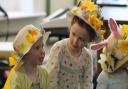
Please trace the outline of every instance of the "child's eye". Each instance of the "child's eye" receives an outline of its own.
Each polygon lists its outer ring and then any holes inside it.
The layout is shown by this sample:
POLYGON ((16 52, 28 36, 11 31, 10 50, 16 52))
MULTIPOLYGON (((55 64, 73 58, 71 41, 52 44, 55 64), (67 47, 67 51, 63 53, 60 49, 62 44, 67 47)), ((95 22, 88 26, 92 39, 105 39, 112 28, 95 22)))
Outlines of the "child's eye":
POLYGON ((35 46, 34 49, 39 49, 39 46, 35 46))
POLYGON ((43 43, 42 45, 38 45, 34 46, 34 49, 37 49, 44 48, 44 47, 43 43))
POLYGON ((42 44, 42 48, 44 48, 44 44, 42 44))
POLYGON ((84 42, 85 42, 85 39, 80 38, 81 41, 84 42))
POLYGON ((72 35, 75 36, 75 33, 72 32, 72 35))
POLYGON ((37 45, 33 47, 35 49, 39 49, 40 47, 41 46, 37 45))

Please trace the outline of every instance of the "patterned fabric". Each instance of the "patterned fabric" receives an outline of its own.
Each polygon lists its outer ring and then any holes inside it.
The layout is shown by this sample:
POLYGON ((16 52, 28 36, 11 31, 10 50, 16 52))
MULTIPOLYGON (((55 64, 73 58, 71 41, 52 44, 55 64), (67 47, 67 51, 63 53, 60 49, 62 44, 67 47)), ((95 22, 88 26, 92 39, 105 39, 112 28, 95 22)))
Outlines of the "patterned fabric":
POLYGON ((39 70, 38 74, 39 72, 38 76, 39 75, 38 77, 39 81, 38 79, 39 83, 36 85, 34 84, 26 74, 24 68, 23 67, 19 67, 22 68, 20 70, 16 70, 16 65, 11 71, 11 72, 5 84, 3 89, 48 89, 48 74, 46 70, 42 66, 38 66, 38 72, 39 70))
POLYGON ((72 56, 68 49, 67 44, 68 39, 63 39, 65 40, 62 40, 54 44, 55 45, 51 48, 50 55, 48 61, 47 67, 49 74, 49 78, 50 84, 49 89, 92 89, 92 62, 91 57, 87 49, 85 48, 82 49, 82 53, 81 53, 80 57, 77 58, 77 57, 72 56))
POLYGON ((127 75, 126 71, 122 70, 114 73, 109 74, 111 73, 107 74, 109 73, 102 71, 98 78, 97 83, 98 81, 97 89, 128 89, 128 73, 127 75))

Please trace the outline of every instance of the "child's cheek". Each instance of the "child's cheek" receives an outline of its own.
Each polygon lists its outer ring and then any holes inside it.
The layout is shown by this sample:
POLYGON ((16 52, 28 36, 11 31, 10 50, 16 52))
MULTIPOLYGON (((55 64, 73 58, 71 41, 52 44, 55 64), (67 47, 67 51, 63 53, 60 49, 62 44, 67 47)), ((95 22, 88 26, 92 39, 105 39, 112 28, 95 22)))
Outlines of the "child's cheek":
POLYGON ((85 42, 81 41, 80 43, 81 47, 84 47, 85 46, 85 42))

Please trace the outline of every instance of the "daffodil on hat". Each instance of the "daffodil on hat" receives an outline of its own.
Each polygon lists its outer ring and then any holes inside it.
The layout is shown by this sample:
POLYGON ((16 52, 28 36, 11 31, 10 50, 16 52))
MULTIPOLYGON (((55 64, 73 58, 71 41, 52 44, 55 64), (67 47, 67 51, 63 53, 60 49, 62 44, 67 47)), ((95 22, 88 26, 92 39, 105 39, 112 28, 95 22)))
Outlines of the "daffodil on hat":
POLYGON ((102 37, 104 35, 105 31, 100 28, 103 26, 103 18, 100 13, 100 9, 97 4, 96 6, 93 1, 92 3, 91 0, 81 0, 78 2, 78 6, 75 7, 69 11, 67 15, 67 19, 69 23, 69 27, 71 24, 70 23, 74 16, 76 16, 83 20, 90 28, 96 32, 97 36, 102 37))
POLYGON ((44 44, 48 38, 48 37, 50 33, 48 32, 49 33, 45 33, 44 29, 39 29, 36 27, 32 25, 27 25, 25 26, 19 31, 14 40, 13 45, 14 51, 15 51, 9 59, 11 60, 12 58, 13 60, 13 63, 17 63, 15 62, 14 61, 15 59, 17 62, 21 60, 25 54, 27 54, 30 50, 34 43, 35 44, 42 36, 43 38, 44 44))

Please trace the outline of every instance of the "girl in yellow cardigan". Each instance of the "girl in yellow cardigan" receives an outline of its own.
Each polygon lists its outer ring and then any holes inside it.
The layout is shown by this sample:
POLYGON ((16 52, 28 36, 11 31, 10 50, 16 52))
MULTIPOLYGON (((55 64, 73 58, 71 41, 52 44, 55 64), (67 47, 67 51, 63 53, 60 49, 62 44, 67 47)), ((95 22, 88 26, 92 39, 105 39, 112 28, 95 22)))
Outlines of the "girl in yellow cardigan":
POLYGON ((37 28, 32 25, 28 25, 24 27, 19 31, 19 32, 15 38, 14 43, 13 41, 13 45, 18 61, 18 62, 13 68, 7 80, 3 89, 48 89, 48 74, 44 67, 41 66, 41 65, 43 61, 45 56, 44 47, 44 34, 41 33, 40 29, 37 28))

